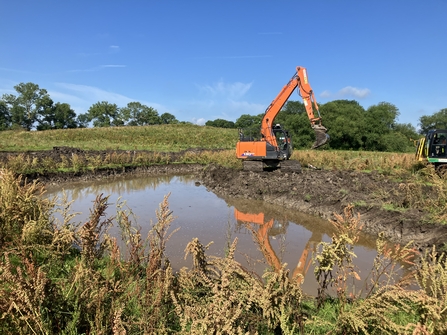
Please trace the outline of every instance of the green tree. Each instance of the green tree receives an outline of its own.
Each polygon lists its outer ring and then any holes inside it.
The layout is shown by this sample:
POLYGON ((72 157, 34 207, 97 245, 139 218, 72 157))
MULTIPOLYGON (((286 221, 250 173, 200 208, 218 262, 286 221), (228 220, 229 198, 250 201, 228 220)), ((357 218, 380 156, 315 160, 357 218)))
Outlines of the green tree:
POLYGON ((401 123, 397 123, 394 127, 394 131, 397 132, 398 132, 405 136, 408 140, 413 139, 418 139, 419 137, 419 135, 414 126, 410 123, 405 123, 407 124, 401 123))
POLYGON ((265 114, 260 114, 255 116, 247 114, 243 114, 236 120, 235 125, 236 128, 245 129, 252 128, 256 128, 260 129, 262 119, 264 115, 265 114))
POLYGON ((76 119, 77 124, 79 128, 88 128, 90 122, 89 118, 87 114, 79 114, 76 119))
POLYGON ((78 124, 76 120, 76 115, 75 111, 71 108, 69 104, 65 103, 59 103, 59 102, 43 110, 40 114, 38 119, 38 123, 37 130, 60 129, 77 128, 78 124))
POLYGON ((138 126, 159 124, 161 123, 161 119, 156 109, 149 107, 138 102, 131 102, 127 104, 127 107, 121 108, 121 113, 124 121, 130 126, 138 126))
POLYGON ((282 127, 288 131, 292 138, 292 143, 294 148, 309 148, 315 140, 315 136, 313 130, 311 129, 310 122, 307 116, 306 110, 303 103, 299 101, 287 101, 286 103, 273 121, 276 124, 281 124, 282 127))
POLYGON ((5 101, 1 100, 0 101, 0 131, 9 129, 11 125, 11 117, 9 109, 5 101))
POLYGON ((365 149, 375 151, 386 151, 389 146, 388 137, 386 137, 394 128, 396 125, 396 119, 399 114, 397 107, 390 103, 382 102, 377 105, 373 105, 366 110, 365 125, 365 131, 362 139, 365 144, 365 149))
POLYGON ((208 126, 223 128, 235 128, 235 123, 232 121, 230 121, 222 119, 216 119, 213 121, 210 120, 205 123, 206 126, 208 126))
POLYGON ((420 128, 419 133, 421 134, 425 134, 429 131, 427 130, 436 129, 447 129, 447 108, 445 108, 429 116, 421 116, 419 120, 419 126, 420 128))
POLYGON ((322 119, 322 124, 327 128, 330 139, 329 145, 331 148, 345 150, 354 149, 352 150, 364 149, 365 114, 364 108, 355 100, 336 100, 320 105, 320 112, 322 119))
POLYGON ((91 106, 88 111, 86 115, 85 120, 89 122, 93 122, 93 127, 101 127, 120 126, 124 125, 124 122, 118 106, 105 101, 101 101, 103 102, 98 102, 91 106))
POLYGON ((17 96, 10 94, 4 94, 3 99, 9 107, 11 115, 11 121, 13 125, 19 126, 27 130, 31 130, 37 120, 39 113, 43 112, 47 108, 53 103, 45 89, 40 89, 38 85, 30 82, 26 83, 21 83, 13 87, 18 94, 17 96))
POLYGON ((160 117, 162 125, 163 124, 177 124, 178 122, 178 121, 175 117, 175 116, 169 113, 163 113, 160 117))
POLYGON ((394 128, 394 132, 400 134, 405 138, 406 146, 402 151, 405 152, 411 152, 415 150, 415 143, 414 141, 418 139, 420 137, 416 130, 414 126, 409 123, 405 124, 396 124, 394 128))

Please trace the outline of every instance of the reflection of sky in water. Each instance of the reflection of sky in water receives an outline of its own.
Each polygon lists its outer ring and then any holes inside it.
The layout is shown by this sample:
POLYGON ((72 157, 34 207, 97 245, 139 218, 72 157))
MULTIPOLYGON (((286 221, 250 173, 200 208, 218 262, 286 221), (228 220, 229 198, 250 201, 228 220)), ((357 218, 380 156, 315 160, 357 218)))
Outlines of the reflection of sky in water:
MULTIPOLYGON (((77 223, 87 220, 94 201, 97 195, 102 194, 109 197, 110 206, 107 211, 107 216, 115 216, 117 201, 125 201, 127 207, 131 209, 136 218, 130 218, 134 224, 141 226, 143 238, 147 235, 152 222, 156 222, 156 211, 166 195, 170 194, 168 201, 175 220, 171 225, 171 231, 179 227, 179 231, 175 233, 167 243, 167 254, 174 268, 177 269, 183 266, 191 267, 191 258, 184 260, 184 250, 188 242, 197 237, 204 246, 213 240, 207 255, 224 256, 226 247, 237 237, 238 241, 236 259, 245 267, 262 275, 267 263, 259 247, 254 241, 252 232, 235 219, 235 207, 241 206, 245 212, 262 213, 275 220, 274 230, 270 230, 269 242, 275 253, 275 257, 288 264, 288 268, 293 272, 308 241, 321 242, 330 242, 331 226, 327 221, 301 213, 256 201, 250 201, 238 199, 222 199, 201 185, 197 185, 192 177, 184 176, 171 176, 143 177, 127 176, 108 180, 83 182, 68 184, 62 187, 52 186, 48 187, 47 196, 51 197, 56 195, 61 199, 63 191, 69 200, 73 200, 72 212, 81 212, 72 222, 77 223)), ((365 239, 355 250, 358 256, 356 262, 361 272, 369 272, 375 255, 374 242, 365 239)), ((303 287, 306 293, 316 294, 316 284, 312 265, 308 270, 303 287)), ((119 239, 119 230, 115 227, 110 230, 111 234, 119 239)), ((258 229, 261 223, 253 224, 254 230, 258 229)), ((308 263, 313 251, 309 250, 308 263)))

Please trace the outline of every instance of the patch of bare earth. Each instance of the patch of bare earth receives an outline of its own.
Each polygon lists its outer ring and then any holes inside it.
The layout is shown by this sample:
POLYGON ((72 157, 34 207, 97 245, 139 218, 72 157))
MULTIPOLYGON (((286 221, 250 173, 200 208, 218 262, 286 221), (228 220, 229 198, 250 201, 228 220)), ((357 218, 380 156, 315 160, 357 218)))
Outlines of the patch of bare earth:
POLYGON ((344 208, 349 204, 354 204, 356 213, 360 213, 364 232, 376 236, 382 232, 391 241, 403 244, 413 241, 421 250, 431 246, 443 247, 447 239, 447 226, 427 223, 427 212, 411 209, 404 209, 405 195, 399 188, 400 183, 389 179, 385 176, 375 173, 366 173, 350 171, 331 171, 307 169, 303 169, 302 173, 283 173, 279 171, 259 172, 237 171, 213 165, 206 168, 201 175, 202 182, 209 189, 218 194, 239 198, 259 199, 274 204, 329 219, 333 218, 334 213, 342 213, 344 208), (383 208, 383 203, 392 203, 396 205, 402 205, 402 210, 387 210, 383 208))

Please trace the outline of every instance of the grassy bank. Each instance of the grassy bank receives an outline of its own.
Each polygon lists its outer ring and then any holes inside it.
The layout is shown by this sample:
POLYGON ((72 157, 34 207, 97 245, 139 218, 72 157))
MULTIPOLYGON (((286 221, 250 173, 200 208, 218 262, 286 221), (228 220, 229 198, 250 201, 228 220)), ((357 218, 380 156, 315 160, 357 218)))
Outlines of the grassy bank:
MULTIPOLYGON (((94 169, 119 165, 129 165, 142 166, 154 164, 164 164, 170 162, 168 156, 163 153, 182 151, 195 148, 209 149, 209 152, 188 153, 177 158, 176 162, 194 162, 207 164, 213 162, 221 163, 226 166, 241 168, 241 162, 236 159, 234 152, 238 137, 237 130, 193 125, 155 125, 143 127, 119 127, 55 130, 35 132, 17 131, 0 131, 0 152, 7 152, 24 153, 24 155, 7 157, 0 162, 0 167, 11 169, 19 173, 39 172, 43 170, 52 172, 85 169, 94 169), (99 157, 92 156, 85 160, 81 160, 77 154, 64 155, 58 159, 48 158, 44 160, 25 155, 25 152, 50 150, 54 147, 69 147, 78 148, 86 151, 97 150, 124 150, 128 153, 117 153, 99 157), (215 149, 229 150, 216 154, 210 152, 215 149), (133 152, 146 150, 152 153, 133 152)), ((291 158, 299 160, 305 168, 310 165, 326 169, 344 169, 368 171, 375 170, 396 174, 408 171, 413 172, 416 166, 413 155, 409 154, 345 151, 332 151, 323 149, 316 150, 295 150, 291 158)))
POLYGON ((1 170, 0 182, 0 334, 276 334, 444 334, 447 330, 447 267, 443 257, 435 252, 424 255, 406 279, 399 276, 399 263, 411 263, 416 252, 409 246, 402 247, 389 245, 379 237, 377 244, 377 257, 369 275, 361 278, 353 264, 354 248, 360 234, 360 220, 349 207, 332 222, 336 231, 329 242, 320 243, 313 258, 319 288, 317 297, 306 297, 301 290, 299 278, 291 279, 286 269, 278 272, 267 270, 262 279, 243 268, 233 259, 238 240, 228 242, 226 257, 218 258, 207 255, 205 246, 194 238, 184 251, 191 266, 174 274, 165 253, 171 231, 172 213, 169 209, 169 196, 160 204, 156 220, 147 236, 142 236, 137 223, 131 221, 132 214, 118 205, 116 215, 107 217, 108 197, 98 196, 92 208, 89 220, 82 224, 73 225, 69 204, 63 203, 56 207, 54 201, 42 197, 45 188, 37 182, 27 183, 10 171, 1 170), (117 240, 107 233, 112 224, 120 228, 126 250, 119 250, 117 240), (361 280, 366 284, 361 292, 353 290, 352 282, 361 280), (55 207, 60 213, 60 223, 52 220, 55 207), (407 285, 411 279, 417 283, 411 289, 407 285))
POLYGON ((238 136, 237 130, 193 125, 154 125, 150 126, 93 128, 38 131, 0 131, 0 151, 30 151, 49 150, 56 146, 67 146, 79 148, 85 150, 148 150, 162 152, 175 152, 192 148, 223 149, 230 149, 235 147, 238 136))

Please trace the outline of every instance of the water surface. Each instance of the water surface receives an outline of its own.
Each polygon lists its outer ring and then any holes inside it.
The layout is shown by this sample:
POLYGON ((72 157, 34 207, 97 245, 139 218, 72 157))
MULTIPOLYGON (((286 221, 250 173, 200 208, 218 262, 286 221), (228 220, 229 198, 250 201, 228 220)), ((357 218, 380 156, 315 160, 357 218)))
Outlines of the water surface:
MULTIPOLYGON (((116 212, 116 205, 125 201, 126 206, 133 212, 134 216, 132 220, 136 226, 140 226, 144 238, 157 218, 156 213, 165 196, 168 196, 169 207, 175 218, 171 226, 171 230, 178 228, 167 243, 167 255, 175 271, 185 266, 191 269, 192 265, 191 257, 184 259, 186 245, 195 237, 204 245, 213 242, 207 251, 207 255, 224 257, 229 244, 238 239, 236 258, 244 267, 261 275, 268 266, 278 267, 280 263, 286 263, 292 275, 300 273, 305 277, 303 288, 306 293, 315 295, 317 286, 311 262, 311 257, 315 246, 322 241, 329 242, 333 231, 331 224, 326 220, 292 210, 281 208, 258 201, 230 198, 224 199, 209 191, 191 176, 163 176, 126 176, 108 180, 71 183, 61 186, 53 185, 48 187, 47 195, 61 198, 65 195, 68 199, 73 201, 72 212, 80 213, 72 220, 75 223, 88 221, 90 210, 97 195, 102 194, 109 197, 110 206, 107 212, 108 216, 114 216, 116 212)), ((363 236, 355 250, 357 257, 355 261, 361 277, 366 277, 371 268, 376 255, 374 241, 363 236)), ((116 226, 109 231, 113 236, 120 237, 120 232, 116 226)))

